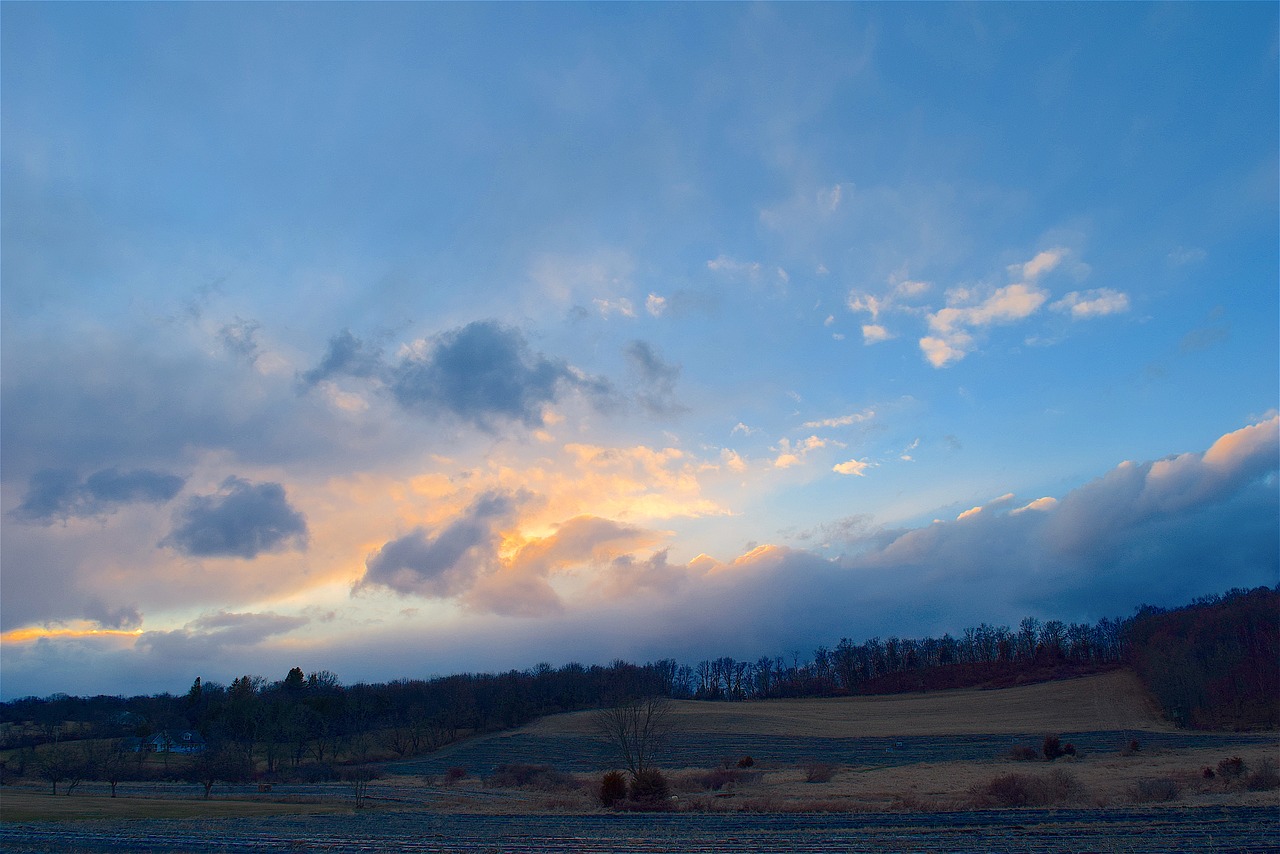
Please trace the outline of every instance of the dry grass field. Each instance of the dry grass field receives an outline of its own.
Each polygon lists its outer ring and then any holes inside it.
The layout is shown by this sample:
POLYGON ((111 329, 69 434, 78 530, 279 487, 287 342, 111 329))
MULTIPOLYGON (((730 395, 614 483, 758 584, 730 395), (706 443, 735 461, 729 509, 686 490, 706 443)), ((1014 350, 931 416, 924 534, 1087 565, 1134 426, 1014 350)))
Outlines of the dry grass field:
MULTIPOLYGON (((676 702, 673 708, 678 725, 686 729, 715 734, 825 737, 832 738, 891 737, 1033 732, 1070 732, 1136 729, 1151 731, 1175 731, 1162 717, 1155 702, 1131 671, 1121 670, 1099 675, 997 690, 966 689, 919 694, 819 699, 773 700, 752 703, 676 702)), ((591 712, 547 717, 526 728, 524 732, 545 737, 591 734, 591 712)))
MULTIPOLYGON (((1122 808, 1132 805, 1280 807, 1280 788, 1250 787, 1247 777, 1204 776, 1204 772, 1237 755, 1254 774, 1280 762, 1280 734, 1195 733, 1170 727, 1133 673, 1119 671, 1076 679, 995 690, 962 690, 913 695, 728 703, 674 702, 673 717, 683 746, 660 763, 675 796, 672 806, 686 812, 924 813, 1020 805, 1062 808, 1122 808), (1014 759, 1010 746, 1038 747, 1049 732, 1077 739, 1079 754, 1050 761, 1014 759), (753 766, 741 772, 731 766, 747 751, 755 753, 753 766), (1132 738, 1142 743, 1138 751, 1123 749, 1132 738), (1004 788, 993 794, 992 783, 1002 780, 1004 788)), ((607 748, 595 738, 589 711, 547 717, 522 729, 470 739, 421 758, 390 764, 384 777, 370 784, 368 805, 378 811, 416 811, 447 815, 508 815, 601 813, 596 796, 602 769, 612 761, 607 748), (490 775, 504 763, 543 764, 556 772, 530 786, 505 785, 490 775), (464 778, 448 784, 443 769, 465 768, 464 778)), ((305 786, 277 784, 272 794, 251 796, 214 790, 213 800, 198 799, 195 786, 160 785, 151 797, 111 799, 84 792, 54 798, 33 787, 0 789, 0 817, 4 822, 82 818, 190 818, 245 817, 352 810, 348 787, 336 783, 305 786)))

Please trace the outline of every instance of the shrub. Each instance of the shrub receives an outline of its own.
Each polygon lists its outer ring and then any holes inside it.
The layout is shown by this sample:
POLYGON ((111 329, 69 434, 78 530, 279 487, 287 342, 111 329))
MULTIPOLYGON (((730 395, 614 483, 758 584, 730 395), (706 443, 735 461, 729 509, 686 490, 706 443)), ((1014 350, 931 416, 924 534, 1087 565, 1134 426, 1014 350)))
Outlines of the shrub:
POLYGON ((1082 800, 1086 792, 1075 776, 1064 770, 1056 770, 1042 777, 1019 773, 1013 773, 995 777, 985 785, 972 790, 980 804, 1008 807, 1047 806, 1082 800))
POLYGON ((625 773, 618 771, 609 771, 602 777, 599 793, 599 800, 604 807, 611 807, 627 797, 627 783, 625 773))
POLYGON ((738 769, 747 769, 752 767, 755 763, 754 759, 751 756, 747 755, 738 760, 737 765, 738 769))
POLYGON ((1043 743, 1042 751, 1046 761, 1053 761, 1063 754, 1060 743, 1060 738, 1056 735, 1045 735, 1043 743))
POLYGON ((1202 778, 1208 780, 1213 779, 1216 775, 1213 769, 1209 767, 1205 767, 1202 772, 1202 778))
POLYGON ((1068 742, 1062 746, 1061 750, 1063 755, 1073 757, 1077 756, 1077 750, 1072 743, 1068 742))
POLYGON ((1009 755, 1012 760, 1019 761, 1031 761, 1039 758, 1039 753, 1034 747, 1027 745, 1019 745, 1011 748, 1009 755))
POLYGON ((556 770, 552 766, 544 764, 516 763, 510 763, 497 766, 489 777, 487 783, 496 787, 532 787, 546 791, 565 790, 577 787, 577 782, 572 776, 556 770))
POLYGON ((1219 762, 1217 767, 1219 775, 1226 781, 1231 782, 1236 780, 1244 776, 1246 769, 1244 761, 1239 757, 1233 757, 1229 759, 1224 759, 1219 762))
POLYGON ((700 790, 718 791, 731 784, 748 782, 758 778, 758 773, 740 769, 720 768, 704 772, 697 772, 683 777, 679 782, 679 788, 687 791, 700 790))
POLYGON ((1140 742, 1136 739, 1131 739, 1125 747, 1121 751, 1122 755, 1128 756, 1140 751, 1140 742))
POLYGON ((1248 776, 1245 786, 1252 791, 1267 791, 1280 788, 1280 775, 1277 771, 1276 763, 1269 758, 1261 760, 1258 769, 1248 776))
POLYGON ((1134 792, 1134 799, 1141 803, 1174 801, 1181 796, 1181 786, 1176 780, 1165 778, 1147 779, 1137 781, 1134 792))
POLYGON ((806 782, 811 783, 822 783, 829 782, 834 776, 836 772, 836 767, 833 763, 813 761, 805 765, 806 778, 806 782))
POLYGON ((670 800, 670 791, 668 783, 664 775, 656 769, 647 769, 635 775, 631 782, 629 793, 630 800, 640 805, 649 806, 666 805, 670 800))
POLYGON ((450 785, 464 779, 467 775, 466 769, 461 767, 451 767, 445 772, 444 781, 445 785, 450 785))

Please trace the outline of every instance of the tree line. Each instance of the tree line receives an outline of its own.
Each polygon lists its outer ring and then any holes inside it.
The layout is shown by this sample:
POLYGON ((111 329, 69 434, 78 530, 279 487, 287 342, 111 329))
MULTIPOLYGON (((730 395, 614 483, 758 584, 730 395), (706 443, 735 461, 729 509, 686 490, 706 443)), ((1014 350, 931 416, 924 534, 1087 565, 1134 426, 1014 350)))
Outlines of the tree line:
POLYGON ((0 705, 0 749, 11 750, 6 765, 25 764, 37 746, 112 739, 116 752, 139 755, 146 750, 137 742, 155 734, 188 730, 199 733, 207 746, 198 762, 234 764, 268 777, 426 753, 466 735, 517 727, 546 714, 615 706, 634 698, 654 696, 715 701, 747 701, 767 698, 889 693, 978 685, 1010 685, 1131 665, 1148 684, 1173 721, 1200 727, 1276 727, 1280 716, 1280 591, 1264 587, 1205 597, 1177 610, 1141 606, 1130 619, 1104 618, 1091 625, 1024 618, 1016 628, 984 624, 938 638, 872 638, 857 644, 844 637, 833 647, 743 661, 722 657, 683 666, 670 658, 638 665, 618 659, 607 665, 540 664, 530 669, 344 685, 332 672, 292 669, 279 681, 246 674, 225 685, 197 678, 184 695, 22 698, 0 705))

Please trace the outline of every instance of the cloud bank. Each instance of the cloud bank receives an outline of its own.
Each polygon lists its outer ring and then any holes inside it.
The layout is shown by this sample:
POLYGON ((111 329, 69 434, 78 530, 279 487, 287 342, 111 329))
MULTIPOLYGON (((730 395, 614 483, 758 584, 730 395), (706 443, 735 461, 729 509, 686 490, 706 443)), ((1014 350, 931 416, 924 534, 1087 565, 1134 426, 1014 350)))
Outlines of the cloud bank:
MULTIPOLYGON (((778 655, 849 637, 940 634, 982 621, 1013 624, 1024 615, 1074 620, 1126 615, 1139 603, 1178 604, 1200 594, 1280 582, 1280 416, 1223 435, 1208 450, 1144 462, 1126 462, 1058 498, 1002 496, 948 520, 906 530, 875 528, 865 516, 843 518, 812 533, 846 548, 833 559, 802 549, 763 545, 726 562, 705 555, 672 563, 666 533, 600 517, 571 517, 543 536, 519 537, 512 528, 531 497, 513 492, 487 492, 437 526, 415 528, 371 552, 356 583, 353 602, 384 590, 405 600, 456 604, 458 615, 443 623, 372 626, 355 636, 277 649, 276 638, 307 626, 307 615, 214 613, 172 631, 148 632, 134 639, 80 637, 4 644, 6 691, 87 690, 158 667, 180 686, 217 649, 225 678, 306 657, 307 665, 367 679, 583 659, 778 655), (79 658, 100 656, 102 681, 89 686, 68 656, 73 648, 79 658), (57 684, 74 671, 82 682, 57 684)), ((183 544, 189 549, 242 556, 301 535, 301 519, 290 515, 278 485, 230 480, 216 496, 202 496, 184 510, 183 544), (273 510, 286 523, 245 531, 235 523, 251 505, 273 510)), ((108 611, 97 603, 94 614, 102 625, 136 626, 136 610, 108 611)))

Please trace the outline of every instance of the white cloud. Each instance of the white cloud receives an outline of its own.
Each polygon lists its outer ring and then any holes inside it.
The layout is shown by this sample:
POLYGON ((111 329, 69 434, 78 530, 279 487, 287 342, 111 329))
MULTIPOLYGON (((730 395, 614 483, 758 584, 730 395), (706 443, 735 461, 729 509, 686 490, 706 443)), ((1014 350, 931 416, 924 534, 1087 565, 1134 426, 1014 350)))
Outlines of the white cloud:
POLYGON ((961 288, 948 293, 948 306, 928 316, 928 324, 935 335, 920 339, 920 346, 926 357, 936 368, 963 358, 976 344, 970 329, 1010 323, 1027 318, 1038 310, 1047 299, 1047 293, 1025 283, 1016 283, 997 289, 975 305, 962 305, 975 298, 974 292, 961 288))
POLYGON ((874 418, 875 414, 873 410, 868 409, 861 412, 825 419, 807 422, 802 426, 806 429, 836 428, 864 422, 874 418))
POLYGON ((612 300, 596 298, 592 301, 603 318, 607 318, 612 314, 616 313, 626 317, 634 318, 636 315, 634 307, 630 300, 624 297, 622 297, 612 300))
POLYGON ((863 324, 861 328, 864 344, 869 345, 886 341, 894 337, 883 325, 875 324, 863 324))
POLYGON ((1104 288, 1080 292, 1076 291, 1068 293, 1060 300, 1052 304, 1050 308, 1056 311, 1067 312, 1076 320, 1103 316, 1127 311, 1130 305, 1128 296, 1124 293, 1104 288))
POLYGON ((861 293, 851 292, 847 300, 847 304, 851 311, 868 313, 874 321, 879 315, 888 305, 888 301, 868 293, 861 293))
POLYGON ((646 301, 646 310, 654 317, 659 317, 665 312, 668 306, 667 299, 654 293, 650 293, 646 301))
POLYGON ((1056 247, 1039 253, 1032 259, 1024 263, 1010 266, 1010 272, 1028 281, 1033 281, 1040 276, 1057 268, 1068 255, 1070 251, 1062 247, 1056 247))
POLYGON ((872 464, 865 460, 852 459, 838 464, 833 467, 833 471, 842 475, 865 476, 865 472, 872 464))
POLYGON ((773 465, 778 468, 788 468, 801 464, 806 456, 811 452, 832 445, 839 445, 839 443, 813 435, 805 439, 801 440, 793 445, 787 438, 780 439, 777 449, 779 453, 773 465))

